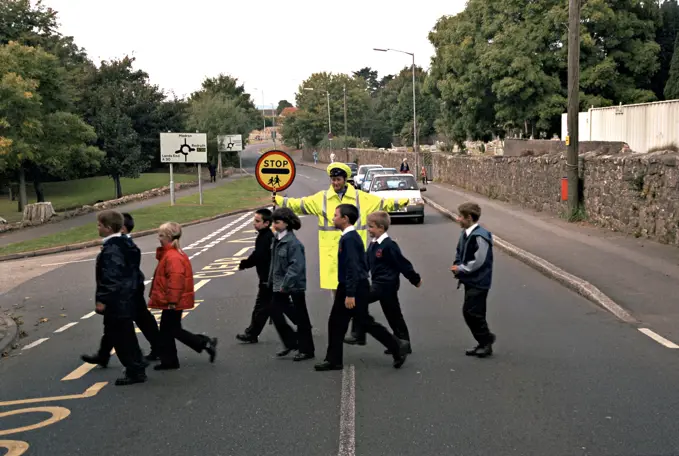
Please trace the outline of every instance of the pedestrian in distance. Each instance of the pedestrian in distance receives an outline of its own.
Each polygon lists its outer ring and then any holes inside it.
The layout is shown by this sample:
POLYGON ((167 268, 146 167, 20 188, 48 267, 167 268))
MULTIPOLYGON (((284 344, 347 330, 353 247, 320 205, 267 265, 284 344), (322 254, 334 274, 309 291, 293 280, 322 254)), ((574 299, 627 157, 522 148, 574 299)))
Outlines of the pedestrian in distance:
MULTIPOLYGON (((247 258, 241 261, 239 265, 239 271, 255 267, 259 280, 258 291, 250 323, 243 333, 236 336, 239 341, 247 343, 256 343, 271 314, 271 309, 273 293, 268 283, 271 260, 271 251, 274 240, 274 234, 272 230, 272 212, 268 209, 260 209, 255 212, 253 223, 254 228, 258 232, 253 253, 247 258)), ((288 305, 282 312, 296 325, 296 320, 292 307, 288 305)))
MULTIPOLYGON (((390 215, 382 210, 368 215, 368 231, 371 237, 367 253, 367 259, 371 280, 371 289, 368 303, 379 301, 385 317, 395 336, 400 339, 408 342, 408 354, 412 353, 410 334, 402 312, 398 296, 401 273, 413 285, 419 288, 422 283, 421 277, 414 269, 413 265, 403 254, 398 244, 389 236, 388 231, 390 224, 390 215)), ((352 332, 358 335, 358 340, 351 338, 345 339, 345 343, 365 345, 365 334, 360 327, 358 320, 354 318, 352 332)), ((388 349, 384 354, 392 354, 388 349)))
POLYGON ((480 225, 481 208, 477 203, 467 202, 459 206, 457 220, 463 230, 458 241, 455 260, 451 270, 458 280, 458 288, 464 284, 464 295, 463 314, 465 321, 478 345, 466 351, 466 356, 476 356, 482 358, 492 355, 493 347, 496 337, 490 330, 486 319, 487 309, 487 297, 492 284, 493 262, 493 235, 480 225))
POLYGON ((211 162, 208 166, 208 168, 210 176, 210 182, 216 182, 216 170, 217 172, 216 166, 212 163, 211 162))
MULTIPOLYGON (((124 219, 118 211, 106 210, 97 214, 97 223, 99 235, 103 238, 102 248, 96 259, 95 266, 96 288, 95 294, 96 312, 104 316, 104 338, 112 345, 125 369, 124 377, 117 379, 115 384, 119 386, 145 382, 147 378, 145 372, 146 364, 143 359, 134 328, 133 318, 139 280, 140 251, 129 238, 121 236, 124 219)), ((103 364, 104 359, 93 359, 88 361, 103 364)))
MULTIPOLYGON (((138 281, 135 296, 135 301, 133 319, 137 326, 140 330, 151 346, 151 352, 146 357, 146 361, 154 361, 159 360, 160 344, 160 336, 158 326, 155 318, 148 309, 144 294, 144 282, 145 278, 140 266, 141 255, 138 256, 139 261, 128 266, 137 270, 138 274, 138 281)), ((86 362, 93 364, 98 364, 102 367, 107 367, 113 347, 113 342, 110 337, 105 334, 102 337, 99 350, 95 355, 82 355, 81 359, 86 362)), ((138 250, 131 238, 130 235, 134 228, 134 218, 128 213, 123 213, 123 227, 121 230, 121 235, 127 238, 134 247, 138 250)))
POLYGON ((347 331, 351 317, 359 319, 359 327, 366 333, 371 335, 386 347, 392 353, 394 368, 400 368, 404 363, 408 353, 408 343, 400 340, 393 335, 369 314, 368 307, 370 292, 370 284, 368 278, 368 268, 364 243, 354 226, 359 217, 358 210, 355 206, 347 204, 341 204, 335 209, 334 221, 335 227, 342 232, 338 250, 338 285, 328 323, 329 342, 325 360, 321 363, 314 365, 317 371, 339 370, 343 368, 343 339, 347 331))
POLYGON ((404 158, 401 165, 400 166, 400 173, 406 173, 406 174, 410 172, 410 168, 406 158, 404 158))
POLYGON ((180 240, 182 233, 181 226, 174 222, 169 222, 160 226, 158 233, 160 245, 157 249, 156 256, 158 263, 154 275, 150 293, 149 307, 162 310, 160 325, 161 351, 160 356, 161 363, 155 366, 154 370, 168 370, 180 368, 175 339, 199 353, 206 351, 209 355, 210 363, 214 362, 216 355, 217 339, 202 335, 196 335, 182 328, 181 320, 183 311, 193 309, 195 305, 194 280, 191 262, 186 254, 180 247, 180 240))
POLYGON ((301 228, 301 221, 290 208, 278 208, 272 214, 274 228, 276 232, 272 250, 272 257, 268 282, 273 292, 271 315, 274 324, 284 345, 284 349, 277 354, 278 358, 285 356, 294 350, 298 350, 293 361, 301 361, 314 358, 315 350, 312 334, 312 328, 306 304, 305 294, 306 288, 306 266, 305 249, 293 232, 301 228), (287 323, 284 316, 284 311, 288 306, 291 299, 297 321, 297 334, 287 323))

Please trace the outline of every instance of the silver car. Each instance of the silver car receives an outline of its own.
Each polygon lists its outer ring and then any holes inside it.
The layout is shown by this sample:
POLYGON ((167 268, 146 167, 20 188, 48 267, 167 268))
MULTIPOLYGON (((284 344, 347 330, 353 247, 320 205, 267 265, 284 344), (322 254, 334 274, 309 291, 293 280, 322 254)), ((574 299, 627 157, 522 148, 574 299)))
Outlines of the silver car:
POLYGON ((362 183, 361 190, 365 192, 370 192, 370 186, 371 182, 376 175, 388 174, 392 174, 397 172, 395 168, 373 168, 368 171, 362 183))

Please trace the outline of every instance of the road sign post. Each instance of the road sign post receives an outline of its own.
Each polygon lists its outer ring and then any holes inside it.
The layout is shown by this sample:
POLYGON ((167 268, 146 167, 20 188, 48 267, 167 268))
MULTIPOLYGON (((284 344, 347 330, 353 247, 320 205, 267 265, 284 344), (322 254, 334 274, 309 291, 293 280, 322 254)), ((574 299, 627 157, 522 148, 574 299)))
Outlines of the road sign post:
POLYGON ((260 186, 266 190, 272 192, 274 199, 277 192, 285 190, 291 186, 296 176, 296 165, 290 156, 284 152, 279 150, 273 150, 265 153, 259 158, 255 167, 255 172, 257 180, 260 186))
POLYGON ((200 180, 200 164, 207 163, 207 134, 203 133, 160 133, 160 147, 161 163, 170 163, 170 193, 171 205, 175 204, 173 169, 173 163, 198 164, 200 200, 202 205, 202 186, 200 180))

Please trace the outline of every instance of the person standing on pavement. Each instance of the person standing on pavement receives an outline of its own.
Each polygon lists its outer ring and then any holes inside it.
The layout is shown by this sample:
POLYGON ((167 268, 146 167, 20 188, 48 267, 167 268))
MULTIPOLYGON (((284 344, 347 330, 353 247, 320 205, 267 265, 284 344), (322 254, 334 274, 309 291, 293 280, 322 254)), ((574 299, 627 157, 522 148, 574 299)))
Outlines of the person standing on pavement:
POLYGON ((367 215, 380 210, 395 211, 408 204, 409 198, 403 198, 398 200, 381 198, 373 194, 360 191, 347 184, 347 180, 351 173, 349 166, 343 163, 333 163, 326 168, 331 184, 329 188, 303 198, 292 198, 277 196, 273 198, 274 205, 290 208, 296 215, 312 215, 318 218, 319 265, 320 281, 320 288, 335 291, 337 287, 338 272, 337 265, 337 250, 341 234, 335 227, 333 221, 333 215, 336 208, 343 203, 349 204, 356 207, 359 215, 354 228, 359 236, 363 239, 364 245, 367 245, 367 215))
POLYGON ((493 261, 493 243, 492 234, 478 224, 481 214, 481 207, 475 203, 467 202, 458 207, 458 222, 463 230, 458 241, 455 260, 451 270, 458 280, 458 289, 462 283, 464 287, 464 294, 463 315, 466 323, 477 342, 477 346, 466 351, 466 356, 476 356, 482 358, 492 355, 493 347, 496 337, 490 330, 486 319, 487 307, 487 297, 492 283, 493 261))
POLYGON ((330 157, 330 161, 332 165, 335 162, 336 156, 334 152, 331 152, 330 157))
MULTIPOLYGON (((254 216, 253 225, 258 234, 256 239, 254 252, 248 258, 241 261, 239 265, 239 271, 255 267, 259 280, 258 292, 249 327, 243 333, 236 336, 239 341, 247 343, 256 343, 270 316, 272 301, 272 291, 268 284, 270 266, 271 262, 271 250, 274 239, 274 234, 272 230, 272 212, 268 209, 258 209, 254 216)), ((288 306, 282 312, 296 325, 296 320, 293 310, 288 306)))
POLYGON ((328 323, 328 347, 325 360, 321 363, 315 365, 316 371, 342 370, 343 366, 343 339, 347 331, 352 315, 359 320, 359 327, 379 341, 392 353, 394 368, 400 368, 404 363, 408 354, 408 343, 399 340, 369 314, 368 305, 370 290, 370 284, 368 278, 368 268, 364 243, 354 226, 358 219, 358 209, 354 206, 347 204, 341 204, 335 209, 334 226, 342 232, 338 250, 338 285, 328 323))
MULTIPOLYGON (((400 306, 398 295, 401 273, 409 280, 411 284, 419 288, 422 283, 421 277, 414 269, 412 264, 402 253, 397 243, 389 237, 387 231, 390 225, 390 218, 387 212, 379 211, 368 216, 368 230, 372 239, 367 252, 367 260, 372 284, 368 303, 379 301, 388 323, 396 337, 409 343, 408 348, 408 354, 412 353, 410 334, 400 306)), ((352 332, 359 336, 345 339, 345 343, 365 345, 365 334, 359 326, 358 321, 354 318, 352 332)), ((391 354, 388 349, 385 354, 391 354)))
MULTIPOLYGON (((133 320, 135 301, 137 296, 140 254, 139 249, 127 238, 120 235, 124 220, 119 211, 105 210, 97 214, 98 233, 103 239, 103 246, 96 259, 95 266, 96 288, 95 294, 96 312, 104 316, 104 337, 115 348, 118 358, 125 368, 125 376, 116 380, 115 384, 119 386, 145 382, 147 378, 145 371, 146 365, 143 360, 142 355, 135 332, 133 320)), ((102 359, 85 361, 104 364, 102 359)))
POLYGON ((150 293, 149 307, 162 310, 160 325, 161 351, 160 355, 161 363, 155 366, 154 370, 170 370, 179 368, 179 363, 175 341, 175 338, 200 354, 204 349, 209 355, 210 363, 214 362, 216 355, 217 339, 191 333, 182 328, 181 320, 183 311, 193 309, 195 305, 194 281, 191 262, 180 246, 180 240, 182 233, 181 226, 174 222, 169 222, 159 226, 158 237, 161 246, 157 248, 156 255, 158 262, 154 275, 150 293))
MULTIPOLYGON (((140 267, 141 255, 135 255, 133 263, 130 267, 136 269, 138 274, 138 282, 136 292, 133 319, 144 336, 151 345, 151 352, 144 358, 148 361, 154 361, 159 360, 159 354, 160 350, 159 346, 160 336, 158 326, 155 318, 148 309, 144 294, 144 283, 145 277, 140 267)), ((87 363, 98 364, 104 368, 108 365, 113 347, 113 342, 109 336, 105 333, 102 337, 99 350, 96 355, 82 355, 81 359, 87 363)), ((137 251, 140 251, 130 236, 134 228, 134 218, 128 213, 123 213, 123 227, 121 230, 121 235, 127 238, 137 251)))
POLYGON ((294 361, 301 361, 314 358, 315 350, 312 334, 312 328, 306 304, 305 294, 306 288, 306 263, 304 247, 293 232, 301 228, 301 221, 290 208, 279 208, 273 212, 273 226, 276 232, 272 250, 272 257, 268 282, 273 292, 271 315, 274 324, 284 345, 284 349, 277 354, 278 358, 285 356, 295 349, 299 351, 294 357, 294 361), (297 333, 285 322, 284 311, 288 306, 291 299, 297 321, 297 333))
POLYGON ((315 150, 314 149, 312 156, 313 154, 314 164, 317 164, 318 156, 318 152, 315 150))
POLYGON ((208 168, 210 176, 210 182, 216 182, 216 166, 212 163, 211 162, 208 166, 208 168))
POLYGON ((407 158, 404 158, 401 165, 400 166, 400 173, 409 173, 410 171, 409 165, 407 161, 407 158))

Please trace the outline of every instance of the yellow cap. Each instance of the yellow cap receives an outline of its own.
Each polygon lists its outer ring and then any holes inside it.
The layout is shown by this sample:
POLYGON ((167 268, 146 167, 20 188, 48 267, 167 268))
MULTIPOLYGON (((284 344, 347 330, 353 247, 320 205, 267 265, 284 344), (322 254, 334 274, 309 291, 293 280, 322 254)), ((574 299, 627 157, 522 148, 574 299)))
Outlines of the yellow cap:
POLYGON ((342 177, 342 170, 345 174, 343 177, 347 178, 351 176, 352 172, 350 167, 344 163, 338 162, 328 165, 327 172, 330 177, 342 177))

